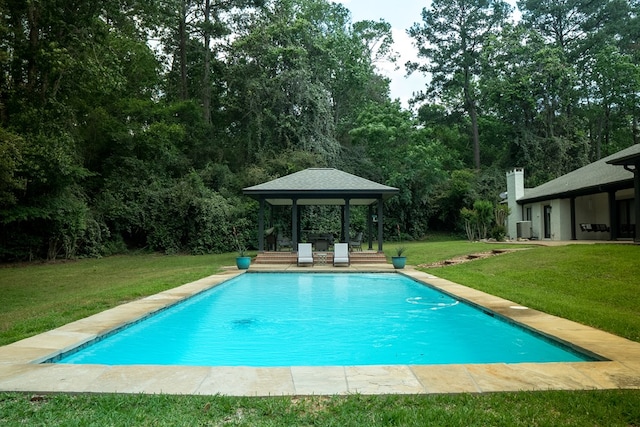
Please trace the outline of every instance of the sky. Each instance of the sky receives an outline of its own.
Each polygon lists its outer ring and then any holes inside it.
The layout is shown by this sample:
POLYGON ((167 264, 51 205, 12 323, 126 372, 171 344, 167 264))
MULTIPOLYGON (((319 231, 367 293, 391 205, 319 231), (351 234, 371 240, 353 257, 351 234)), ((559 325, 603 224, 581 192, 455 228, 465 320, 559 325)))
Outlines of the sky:
MULTIPOLYGON (((382 18, 391 25, 394 42, 394 50, 400 55, 396 64, 385 63, 378 66, 379 72, 391 79, 390 94, 392 99, 400 99, 402 106, 408 109, 408 102, 414 93, 424 89, 428 81, 428 77, 417 71, 407 77, 405 65, 407 61, 418 61, 417 50, 413 44, 413 39, 408 36, 407 31, 413 24, 422 22, 421 13, 423 8, 430 6, 430 0, 332 0, 336 3, 341 3, 351 11, 353 22, 368 20, 378 21, 382 18)), ((507 0, 514 8, 516 0, 507 0)))
POLYGON ((390 90, 392 99, 399 99, 404 107, 408 108, 408 102, 414 92, 424 89, 428 78, 418 72, 414 72, 411 76, 406 77, 406 70, 404 64, 408 61, 417 61, 417 50, 412 43, 412 39, 407 34, 406 30, 414 24, 421 21, 421 10, 431 2, 416 0, 332 0, 336 3, 340 3, 350 10, 353 22, 368 20, 378 21, 382 19, 391 24, 394 43, 394 49, 399 55, 396 65, 388 63, 378 64, 379 72, 391 79, 390 90), (396 66, 400 68, 395 70, 396 66))

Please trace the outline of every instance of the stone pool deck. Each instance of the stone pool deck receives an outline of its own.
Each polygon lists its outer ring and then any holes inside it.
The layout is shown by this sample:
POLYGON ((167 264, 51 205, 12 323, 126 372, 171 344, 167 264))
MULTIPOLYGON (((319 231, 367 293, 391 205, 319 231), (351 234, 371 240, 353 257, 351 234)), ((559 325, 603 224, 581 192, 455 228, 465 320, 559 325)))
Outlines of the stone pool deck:
MULTIPOLYGON (((399 272, 459 298, 480 306, 608 360, 599 362, 435 365, 348 366, 266 368, 242 367, 128 366, 45 364, 41 362, 93 339, 122 325, 139 319, 242 273, 233 269, 148 297, 128 303, 36 336, 0 348, 0 391, 43 393, 61 392, 74 393, 146 393, 223 395, 244 396, 364 394, 481 393, 486 392, 534 390, 640 389, 640 344, 599 330, 524 307, 509 301, 409 268, 399 272)), ((299 268, 293 265, 266 266, 252 266, 251 271, 394 271, 390 265, 373 264, 338 268, 319 266, 299 268)))

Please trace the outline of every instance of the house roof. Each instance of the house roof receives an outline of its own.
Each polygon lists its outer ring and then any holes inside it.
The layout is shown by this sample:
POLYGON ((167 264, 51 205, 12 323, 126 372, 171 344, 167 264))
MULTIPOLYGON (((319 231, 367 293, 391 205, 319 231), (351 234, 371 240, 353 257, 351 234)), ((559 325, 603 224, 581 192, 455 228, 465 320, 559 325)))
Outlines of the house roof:
POLYGON ((640 143, 614 154, 610 158, 607 162, 608 164, 617 165, 632 165, 640 163, 640 143))
POLYGON ((612 163, 640 155, 640 144, 637 144, 571 172, 534 188, 526 189, 523 197, 518 200, 518 203, 533 202, 555 198, 565 198, 616 190, 633 187, 633 173, 617 165, 622 163, 612 163))
POLYGON ((244 194, 258 199, 263 198, 272 205, 291 205, 296 198, 298 205, 344 205, 348 197, 350 205, 368 205, 376 202, 379 198, 386 199, 400 192, 397 188, 384 185, 332 168, 309 168, 268 182, 243 189, 244 194))

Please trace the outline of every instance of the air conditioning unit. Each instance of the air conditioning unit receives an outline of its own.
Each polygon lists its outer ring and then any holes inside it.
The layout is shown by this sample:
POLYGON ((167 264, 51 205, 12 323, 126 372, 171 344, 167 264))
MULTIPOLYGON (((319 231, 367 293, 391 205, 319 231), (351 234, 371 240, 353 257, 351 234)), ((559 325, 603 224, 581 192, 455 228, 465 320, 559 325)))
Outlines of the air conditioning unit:
POLYGON ((531 221, 519 221, 516 223, 517 233, 517 237, 519 238, 523 238, 530 239, 532 234, 532 225, 531 221))

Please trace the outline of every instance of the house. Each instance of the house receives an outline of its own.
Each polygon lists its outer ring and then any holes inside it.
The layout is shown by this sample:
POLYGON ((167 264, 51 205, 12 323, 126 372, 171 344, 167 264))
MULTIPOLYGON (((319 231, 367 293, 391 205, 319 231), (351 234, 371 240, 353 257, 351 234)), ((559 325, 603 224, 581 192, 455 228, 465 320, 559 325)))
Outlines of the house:
POLYGON ((525 238, 556 240, 604 240, 633 239, 640 244, 639 223, 635 220, 640 218, 640 204, 637 199, 640 192, 640 143, 534 188, 524 188, 524 169, 515 168, 507 172, 507 191, 506 200, 510 209, 507 225, 510 239, 525 238))

